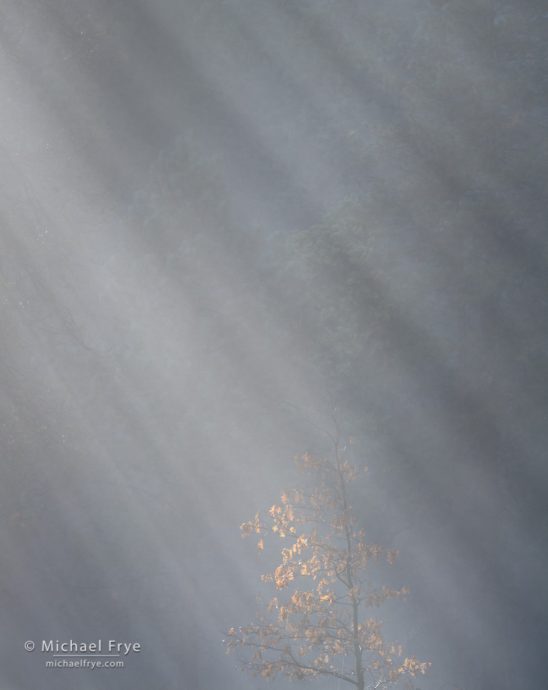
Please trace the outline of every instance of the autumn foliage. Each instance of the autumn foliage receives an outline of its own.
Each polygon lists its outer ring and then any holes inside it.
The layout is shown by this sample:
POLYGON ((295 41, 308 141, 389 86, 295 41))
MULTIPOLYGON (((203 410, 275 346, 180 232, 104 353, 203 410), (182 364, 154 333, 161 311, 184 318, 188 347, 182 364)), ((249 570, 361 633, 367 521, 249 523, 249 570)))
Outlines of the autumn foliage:
POLYGON ((313 474, 312 488, 283 492, 279 503, 272 505, 265 516, 258 515, 241 525, 242 536, 256 536, 259 551, 265 550, 265 538, 275 536, 281 540, 281 560, 273 571, 262 576, 262 581, 277 591, 255 623, 227 630, 227 650, 245 649, 244 667, 265 678, 272 678, 280 674, 293 679, 305 679, 328 676, 346 681, 361 690, 390 687, 405 683, 412 687, 412 678, 426 672, 431 664, 406 655, 400 645, 388 643, 383 636, 382 623, 370 612, 388 600, 404 597, 408 590, 374 585, 371 578, 371 566, 376 562, 394 563, 397 553, 366 542, 364 530, 359 529, 349 501, 348 485, 357 478, 358 472, 335 440, 333 460, 323 460, 307 454, 298 459, 301 468, 313 474))

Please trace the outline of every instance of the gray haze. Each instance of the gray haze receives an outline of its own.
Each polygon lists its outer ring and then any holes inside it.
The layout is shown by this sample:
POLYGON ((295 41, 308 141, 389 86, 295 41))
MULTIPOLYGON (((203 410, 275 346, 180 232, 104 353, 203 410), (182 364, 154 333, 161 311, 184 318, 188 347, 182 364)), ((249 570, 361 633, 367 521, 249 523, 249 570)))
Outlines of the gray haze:
POLYGON ((332 412, 354 441, 354 460, 369 467, 368 480, 355 489, 355 506, 370 535, 401 553, 394 577, 412 591, 395 618, 394 635, 434 666, 421 687, 437 690, 528 690, 545 686, 548 637, 546 572, 548 271, 547 266, 548 4, 539 0, 5 0, 0 5, 1 321, 0 682, 3 690, 214 690, 255 690, 266 683, 243 674, 221 645, 225 629, 251 621, 265 564, 239 534, 239 524, 275 501, 283 487, 299 482, 291 458, 304 451, 326 452, 324 429, 332 432, 332 412), (136 640, 144 647, 121 671, 45 670, 40 654, 24 652, 25 639, 136 640))

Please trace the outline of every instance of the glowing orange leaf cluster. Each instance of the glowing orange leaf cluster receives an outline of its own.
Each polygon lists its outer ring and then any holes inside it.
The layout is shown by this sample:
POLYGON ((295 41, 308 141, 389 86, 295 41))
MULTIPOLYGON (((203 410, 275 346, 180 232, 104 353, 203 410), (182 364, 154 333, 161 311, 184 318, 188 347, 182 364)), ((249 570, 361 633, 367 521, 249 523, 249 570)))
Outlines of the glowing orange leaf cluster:
POLYGON ((296 679, 330 676, 346 681, 361 690, 394 686, 426 672, 431 664, 404 655, 403 647, 385 642, 381 622, 365 613, 366 609, 380 606, 389 599, 401 598, 407 594, 407 588, 396 589, 371 584, 370 567, 375 562, 395 563, 397 553, 366 542, 364 530, 358 529, 349 501, 348 485, 359 476, 357 469, 346 459, 335 441, 334 460, 323 460, 308 453, 299 458, 300 468, 313 474, 315 480, 309 489, 285 491, 281 496, 279 504, 272 505, 264 518, 259 515, 241 525, 242 536, 256 535, 258 549, 263 552, 267 536, 282 539, 279 563, 272 571, 262 576, 263 583, 271 584, 280 594, 273 596, 254 624, 228 630, 226 643, 229 651, 240 647, 251 654, 244 660, 244 667, 267 679, 280 674, 296 679))

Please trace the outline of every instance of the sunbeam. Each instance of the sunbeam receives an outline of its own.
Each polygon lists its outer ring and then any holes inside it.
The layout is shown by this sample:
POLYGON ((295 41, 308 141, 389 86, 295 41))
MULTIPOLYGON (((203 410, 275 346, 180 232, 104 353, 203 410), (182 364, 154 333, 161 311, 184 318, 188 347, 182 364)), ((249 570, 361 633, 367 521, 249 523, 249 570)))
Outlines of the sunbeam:
MULTIPOLYGON (((0 277, 3 357, 0 361, 2 446, 0 599, 3 606, 0 677, 4 688, 159 690, 257 690, 273 673, 275 688, 303 678, 320 688, 388 689, 410 675, 416 659, 427 660, 414 685, 433 690, 526 689, 543 686, 548 603, 545 588, 547 395, 547 104, 545 71, 548 15, 541 0, 388 0, 199 0, 5 0, 0 9, 2 210, 0 277), (317 532, 306 547, 325 546, 353 520, 362 532, 347 533, 345 570, 327 570, 309 593, 305 589, 311 563, 302 559, 285 588, 260 577, 277 563, 257 518, 304 481, 292 460, 304 456, 310 462, 348 462, 360 469, 333 534, 317 532), (409 586, 409 596, 359 620, 361 592, 353 586, 352 538, 363 551, 363 539, 400 551, 395 565, 376 574, 390 588, 409 586), (223 642, 238 637, 275 593, 270 614, 292 644, 279 651, 278 665, 226 654, 223 642), (356 609, 355 625, 319 637, 310 608, 295 629, 286 621, 317 595, 327 631, 340 599, 326 589, 330 576, 356 609), (377 616, 409 654, 397 671, 375 632, 377 616), (260 532, 259 549, 240 539, 240 524, 260 532), (305 650, 291 647, 299 630, 318 655, 305 650), (258 678, 242 673, 239 662, 259 670, 258 678), (378 654, 363 679, 365 655, 378 654), (83 656, 78 643, 96 649, 83 656)), ((307 541, 287 531, 280 575, 307 541)))

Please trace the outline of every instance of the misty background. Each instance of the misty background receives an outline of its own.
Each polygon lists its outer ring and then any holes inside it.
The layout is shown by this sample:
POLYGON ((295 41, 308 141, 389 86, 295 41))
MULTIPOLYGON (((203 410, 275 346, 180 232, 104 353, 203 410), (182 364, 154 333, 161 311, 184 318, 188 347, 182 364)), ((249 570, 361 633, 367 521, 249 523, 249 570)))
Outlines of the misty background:
POLYGON ((284 487, 299 485, 292 458, 303 451, 327 452, 323 430, 332 431, 333 414, 353 442, 354 461, 369 466, 367 480, 356 487, 355 509, 372 538, 401 552, 394 576, 412 592, 398 608, 395 636, 433 669, 418 685, 435 690, 528 690, 545 686, 548 633, 547 393, 548 285, 546 227, 548 200, 547 3, 539 0, 2 0, 0 6, 1 301, 0 674, 2 689, 257 690, 267 683, 243 674, 221 645, 226 628, 252 621, 266 563, 239 534, 239 524, 275 501, 284 487), (39 652, 25 653, 24 640, 138 640, 144 650, 121 670, 46 670, 39 652))

